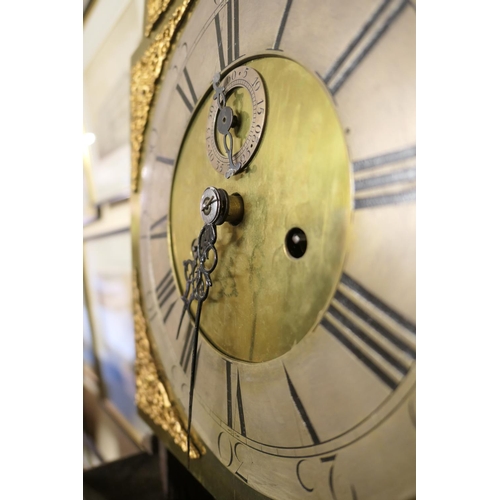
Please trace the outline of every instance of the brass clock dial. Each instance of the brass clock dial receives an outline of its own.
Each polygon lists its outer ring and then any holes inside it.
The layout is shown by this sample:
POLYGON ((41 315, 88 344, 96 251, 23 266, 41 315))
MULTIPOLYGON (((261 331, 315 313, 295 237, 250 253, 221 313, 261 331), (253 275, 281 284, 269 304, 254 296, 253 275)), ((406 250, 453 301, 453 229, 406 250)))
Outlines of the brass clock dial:
MULTIPOLYGON (((198 198, 207 185, 215 185, 229 192, 237 192, 242 196, 245 206, 244 220, 236 228, 226 224, 219 228, 217 246, 220 256, 218 267, 213 276, 214 286, 205 306, 201 324, 206 337, 219 349, 231 357, 251 362, 261 362, 276 358, 288 351, 316 326, 326 310, 341 274, 351 210, 350 177, 349 161, 342 131, 330 97, 314 74, 295 62, 281 57, 272 56, 259 58, 247 63, 256 69, 262 77, 270 105, 264 137, 246 172, 228 179, 209 169, 210 165, 205 146, 206 116, 214 116, 211 92, 201 103, 194 115, 178 156, 172 191, 170 222, 174 263, 178 274, 200 222, 198 198), (302 229, 307 240, 307 252, 299 258, 293 257, 287 248, 286 237, 294 228, 302 229)), ((242 108, 252 109, 251 97, 248 92, 241 91, 242 108)), ((239 112, 243 122, 251 119, 251 112, 239 112)))
POLYGON ((186 283, 183 265, 204 223, 200 214, 200 198, 211 186, 242 198, 244 209, 241 222, 217 226, 217 266, 212 273, 213 285, 202 309, 191 426, 207 451, 189 467, 217 498, 331 499, 412 499, 415 494, 415 10, 407 2, 362 0, 338 2, 295 0, 264 2, 207 0, 197 2, 166 64, 148 124, 134 214, 137 238, 134 253, 146 319, 158 369, 187 416, 194 331, 192 319, 179 326, 186 283), (224 86, 224 105, 235 118, 222 136, 217 123, 223 109, 214 99, 224 86), (242 168, 226 176, 232 162, 242 168))

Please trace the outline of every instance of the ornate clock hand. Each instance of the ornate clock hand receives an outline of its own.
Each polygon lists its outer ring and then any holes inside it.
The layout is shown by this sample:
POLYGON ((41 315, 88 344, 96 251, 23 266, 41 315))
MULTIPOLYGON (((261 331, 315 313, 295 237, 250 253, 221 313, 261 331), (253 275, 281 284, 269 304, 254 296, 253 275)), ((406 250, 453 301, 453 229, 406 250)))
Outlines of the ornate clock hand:
POLYGON ((226 106, 219 115, 217 122, 218 132, 224 135, 224 139, 223 143, 229 162, 229 167, 225 175, 226 178, 229 178, 240 171, 242 162, 234 163, 233 158, 233 138, 229 130, 231 128, 234 118, 232 109, 226 106), (227 143, 229 138, 229 147, 227 143))
POLYGON ((177 335, 178 336, 184 315, 194 300, 198 302, 196 314, 193 341, 191 371, 188 411, 187 454, 188 469, 190 462, 190 453, 192 412, 197 356, 198 336, 202 305, 208 296, 209 290, 213 283, 210 276, 217 266, 218 260, 218 255, 215 245, 217 238, 216 226, 228 222, 233 225, 237 225, 243 218, 243 201, 240 195, 236 194, 229 196, 225 190, 209 187, 204 191, 200 204, 200 213, 205 224, 201 230, 199 236, 192 244, 192 251, 193 259, 188 259, 183 262, 186 281, 186 289, 183 296, 184 306, 179 325, 177 335), (208 265, 211 253, 214 261, 208 265))
POLYGON ((234 163, 233 158, 233 138, 230 132, 231 128, 236 126, 238 122, 231 107, 226 106, 225 87, 219 86, 220 80, 220 73, 215 73, 213 80, 213 87, 215 91, 214 100, 216 99, 219 110, 219 114, 217 120, 217 129, 220 134, 224 136, 224 146, 229 162, 229 168, 224 177, 229 178, 240 171, 242 166, 241 162, 234 163))
POLYGON ((212 86, 213 86, 215 93, 213 99, 216 100, 218 105, 219 109, 222 109, 226 104, 225 92, 225 88, 221 86, 219 86, 220 82, 220 72, 219 72, 214 75, 213 80, 212 86))
MULTIPOLYGON (((186 288, 184 293, 181 298, 184 303, 183 309, 177 330, 176 339, 178 339, 183 320, 186 312, 195 298, 194 294, 190 294, 191 288, 195 279, 195 273, 199 255, 199 238, 193 240, 191 247, 191 251, 193 258, 183 261, 185 280, 186 278, 186 288)), ((218 201, 213 197, 202 200, 203 206, 203 210, 207 210, 208 207, 218 201), (206 199, 209 201, 205 203, 206 199)))
MULTIPOLYGON (((215 225, 209 223, 203 227, 198 238, 197 253, 198 258, 192 269, 191 276, 193 276, 192 289, 191 294, 187 300, 187 306, 188 308, 193 300, 197 300, 198 304, 195 320, 192 354, 191 372, 189 398, 188 411, 187 454, 188 469, 190 462, 190 451, 192 412, 192 408, 196 368, 199 326, 201 314, 202 306, 208 295, 209 289, 212 285, 212 281, 210 275, 217 265, 218 259, 215 243, 217 238, 217 233, 215 225), (213 264, 207 268, 205 265, 209 257, 210 251, 213 251, 214 260, 213 264)), ((185 261, 185 274, 189 267, 193 261, 185 261)))
POLYGON ((176 336, 176 339, 178 339, 182 323, 186 312, 189 308, 194 297, 190 292, 194 279, 196 265, 198 258, 198 241, 196 238, 192 243, 191 251, 193 258, 193 260, 190 259, 183 261, 185 280, 186 278, 186 288, 184 293, 181 298, 184 303, 183 311, 182 311, 180 319, 176 336))

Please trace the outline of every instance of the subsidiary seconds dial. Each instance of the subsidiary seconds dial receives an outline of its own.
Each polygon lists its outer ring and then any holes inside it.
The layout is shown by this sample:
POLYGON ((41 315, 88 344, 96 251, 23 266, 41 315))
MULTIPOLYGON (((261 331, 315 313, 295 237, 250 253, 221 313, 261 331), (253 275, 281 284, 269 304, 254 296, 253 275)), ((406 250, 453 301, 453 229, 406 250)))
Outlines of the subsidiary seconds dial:
MULTIPOLYGON (((241 164, 240 171, 245 167, 255 154, 257 150, 264 131, 266 112, 266 97, 264 84, 258 72, 249 66, 239 66, 230 72, 219 84, 225 95, 226 99, 237 90, 248 93, 251 101, 251 109, 250 116, 242 116, 240 107, 242 99, 241 95, 235 99, 236 107, 233 111, 235 115, 233 127, 237 133, 243 125, 244 129, 240 131, 245 134, 244 142, 240 149, 234 153, 233 162, 241 164)), ((208 157, 214 169, 225 176, 230 166, 230 160, 227 153, 223 153, 220 147, 221 135, 217 130, 217 123, 220 118, 220 111, 217 101, 214 95, 214 102, 210 105, 206 130, 206 147, 208 157)))

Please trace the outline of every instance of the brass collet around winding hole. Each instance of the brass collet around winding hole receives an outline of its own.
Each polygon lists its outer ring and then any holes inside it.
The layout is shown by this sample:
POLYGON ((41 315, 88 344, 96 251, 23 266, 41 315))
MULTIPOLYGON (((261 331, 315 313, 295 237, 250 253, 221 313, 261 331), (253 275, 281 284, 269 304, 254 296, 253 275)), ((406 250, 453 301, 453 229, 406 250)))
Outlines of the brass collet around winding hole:
POLYGON ((244 213, 244 207, 243 198, 237 193, 228 196, 229 200, 228 206, 228 210, 226 218, 226 222, 227 222, 233 225, 238 225, 242 221, 244 213))
POLYGON ((237 193, 230 195, 223 189, 212 187, 207 187, 203 193, 200 204, 200 214, 205 224, 211 224, 220 225, 227 222, 233 225, 239 224, 243 218, 244 210, 244 205, 242 197, 237 193))

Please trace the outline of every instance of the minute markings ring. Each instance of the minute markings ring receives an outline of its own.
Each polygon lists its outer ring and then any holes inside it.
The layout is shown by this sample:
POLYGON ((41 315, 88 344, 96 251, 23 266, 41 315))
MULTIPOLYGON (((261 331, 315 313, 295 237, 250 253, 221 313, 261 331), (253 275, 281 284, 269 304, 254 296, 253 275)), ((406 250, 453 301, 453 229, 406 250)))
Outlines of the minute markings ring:
MULTIPOLYGON (((266 113, 266 98, 264 84, 262 79, 257 71, 247 66, 240 66, 231 71, 222 81, 220 85, 224 88, 226 98, 231 90, 237 88, 242 88, 246 89, 250 96, 252 101, 252 121, 246 138, 240 150, 233 155, 233 163, 241 162, 241 171, 251 159, 255 153, 261 140, 264 128, 266 113)), ((207 123, 206 134, 206 141, 207 155, 214 169, 224 176, 229 168, 229 159, 219 151, 216 140, 217 129, 216 124, 219 113, 219 109, 216 101, 214 99, 210 107, 207 123)))

